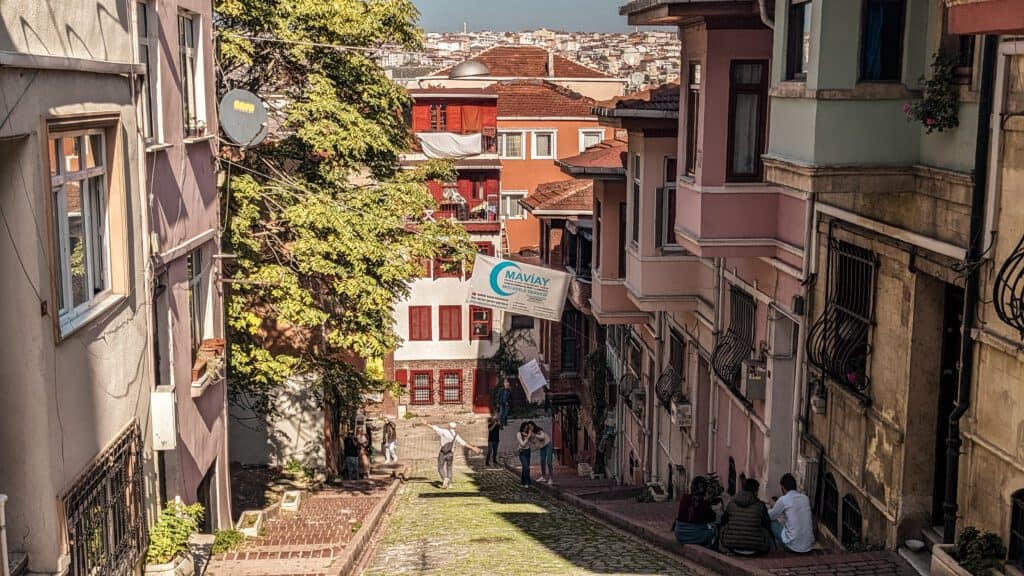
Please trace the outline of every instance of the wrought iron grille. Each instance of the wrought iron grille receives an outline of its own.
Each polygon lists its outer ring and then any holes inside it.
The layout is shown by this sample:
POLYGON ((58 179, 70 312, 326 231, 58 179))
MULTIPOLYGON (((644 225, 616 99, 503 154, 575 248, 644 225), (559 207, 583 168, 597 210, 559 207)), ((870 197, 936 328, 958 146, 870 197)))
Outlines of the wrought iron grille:
POLYGON ((1001 320, 1018 331, 1024 340, 1024 237, 1023 235, 1014 250, 1001 267, 995 279, 993 291, 993 298, 996 311, 1001 320))
POLYGON ((820 519, 822 523, 834 536, 838 534, 839 500, 838 493, 838 488, 835 479, 831 473, 826 473, 823 480, 820 519))
POLYGON ((657 381, 655 387, 655 393, 660 403, 667 409, 670 405, 673 398, 682 393, 682 377, 670 365, 662 372, 657 381))
POLYGON ((639 386, 639 379, 631 373, 626 373, 620 380, 618 386, 619 395, 623 398, 626 405, 632 409, 631 392, 639 386))
POLYGON ((870 331, 873 321, 876 274, 879 260, 876 255, 869 250, 829 237, 829 244, 825 309, 809 331, 807 346, 808 359, 812 364, 837 381, 861 393, 869 388, 870 383, 866 373, 868 359, 870 352, 870 331))
POLYGON ((94 460, 63 498, 64 510, 67 522, 67 536, 71 559, 69 575, 74 576, 126 576, 132 574, 142 557, 148 538, 144 491, 142 440, 139 424, 136 420, 112 445, 94 460))
POLYGON ((711 362, 713 370, 726 384, 735 389, 739 386, 743 361, 749 358, 753 349, 755 313, 756 305, 754 298, 738 287, 732 286, 730 292, 730 325, 726 332, 719 340, 712 353, 711 362))
POLYGON ((843 498, 842 505, 842 532, 841 541, 844 547, 848 547, 860 543, 862 538, 862 514, 859 505, 854 496, 848 494, 843 498))

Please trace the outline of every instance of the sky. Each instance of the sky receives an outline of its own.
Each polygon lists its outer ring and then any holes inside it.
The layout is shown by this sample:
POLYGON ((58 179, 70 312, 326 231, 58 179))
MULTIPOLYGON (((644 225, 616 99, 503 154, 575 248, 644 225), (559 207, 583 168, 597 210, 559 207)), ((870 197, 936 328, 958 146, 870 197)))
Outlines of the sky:
POLYGON ((623 32, 632 30, 626 25, 626 17, 618 15, 618 7, 627 1, 621 0, 413 0, 422 15, 420 24, 429 32, 460 31, 465 21, 470 30, 516 31, 541 28, 570 31, 623 32))

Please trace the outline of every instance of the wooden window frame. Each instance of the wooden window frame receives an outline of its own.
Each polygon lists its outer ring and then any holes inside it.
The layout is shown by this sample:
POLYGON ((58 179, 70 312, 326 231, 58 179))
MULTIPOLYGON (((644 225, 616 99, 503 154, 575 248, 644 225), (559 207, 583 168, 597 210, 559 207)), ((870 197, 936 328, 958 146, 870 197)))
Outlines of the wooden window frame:
POLYGON ((770 66, 770 61, 765 59, 738 59, 730 61, 729 76, 729 117, 727 138, 726 179, 727 183, 740 182, 759 182, 763 180, 764 172, 764 165, 761 156, 765 153, 768 104, 768 81, 770 66), (756 148, 758 151, 756 164, 757 168, 754 174, 744 174, 735 172, 733 161, 736 143, 734 139, 737 96, 741 94, 755 94, 760 98, 756 148), (758 64, 762 67, 761 82, 757 84, 745 84, 739 85, 733 81, 734 70, 738 65, 758 64))
POLYGON ((433 341, 432 328, 432 306, 409 306, 409 341, 433 341), (426 321, 422 321, 424 313, 426 321), (419 325, 419 330, 414 329, 419 325), (419 318, 418 323, 415 318, 419 318), (424 329, 426 333, 424 338, 424 329))
POLYGON ((433 389, 433 371, 427 370, 409 370, 409 399, 411 405, 430 405, 434 404, 433 389), (427 389, 427 400, 418 400, 416 393, 419 389, 416 382, 417 376, 426 376, 427 380, 426 391, 427 389))
POLYGON ((489 308, 471 305, 469 308, 470 328, 470 340, 491 340, 493 332, 493 310, 489 308), (475 328, 478 325, 486 325, 486 334, 477 335, 475 328), (478 320, 474 317, 478 312, 482 312, 486 313, 486 320, 478 320))
POLYGON ((462 326, 462 305, 438 305, 438 341, 460 341, 463 339, 461 330, 462 326), (446 316, 453 314, 454 312, 458 322, 454 322, 454 336, 452 332, 453 326, 452 318, 447 318, 448 326, 448 332, 445 331, 445 326, 446 316))
POLYGON ((805 27, 808 9, 813 19, 814 0, 792 0, 787 15, 787 27, 785 69, 785 77, 786 81, 805 82, 807 73, 804 67, 809 65, 810 53, 810 47, 807 48, 808 60, 804 62, 804 42, 810 42, 810 29, 805 27), (797 28, 794 17, 799 11, 801 19, 797 28))
POLYGON ((462 404, 463 400, 463 375, 461 370, 441 370, 439 374, 439 380, 440 404, 462 404), (457 399, 453 400, 448 399, 446 393, 449 388, 446 379, 447 376, 455 376, 457 380, 458 392, 457 399))
POLYGON ((858 81, 864 83, 901 83, 903 78, 904 53, 906 44, 907 0, 863 0, 861 6, 861 19, 858 34, 859 47, 858 54, 858 81), (899 28, 900 32, 900 40, 897 55, 898 60, 896 66, 899 71, 895 78, 887 79, 880 79, 866 78, 864 72, 864 64, 866 44, 865 35, 867 24, 869 5, 871 1, 878 1, 901 4, 899 28))
POLYGON ((688 63, 689 85, 688 83, 686 110, 686 146, 684 164, 684 171, 687 176, 692 178, 696 176, 697 162, 697 149, 699 141, 700 109, 702 74, 702 66, 700 60, 695 60, 688 63))
POLYGON ((447 104, 440 103, 434 103, 429 105, 429 126, 431 132, 443 132, 447 131, 447 104))

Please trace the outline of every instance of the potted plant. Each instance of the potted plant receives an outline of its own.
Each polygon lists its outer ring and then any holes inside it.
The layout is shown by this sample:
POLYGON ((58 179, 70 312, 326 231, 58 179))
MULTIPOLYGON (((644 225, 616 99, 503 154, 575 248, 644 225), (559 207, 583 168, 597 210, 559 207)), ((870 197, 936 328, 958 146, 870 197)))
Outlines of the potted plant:
POLYGON ((936 131, 941 132, 955 128, 959 125, 959 88, 957 84, 955 63, 941 54, 936 54, 931 65, 931 78, 921 78, 923 93, 922 99, 904 105, 904 112, 909 120, 921 123, 929 134, 936 131))
POLYGON ((188 554, 188 538, 197 531, 204 515, 204 510, 201 504, 185 505, 178 501, 172 501, 162 510, 156 523, 151 530, 144 574, 154 576, 193 576, 194 566, 191 558, 188 554))
POLYGON ((989 576, 1001 567, 1006 554, 1006 549, 1000 537, 992 532, 982 532, 974 527, 966 527, 961 532, 955 544, 941 545, 934 546, 932 552, 931 575, 936 576, 989 576))

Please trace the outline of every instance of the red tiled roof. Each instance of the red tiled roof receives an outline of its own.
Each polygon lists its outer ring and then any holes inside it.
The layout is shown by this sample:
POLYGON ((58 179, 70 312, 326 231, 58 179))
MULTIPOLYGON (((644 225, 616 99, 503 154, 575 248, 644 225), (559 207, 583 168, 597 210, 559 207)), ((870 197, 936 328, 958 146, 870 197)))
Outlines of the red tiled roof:
POLYGON ((458 97, 469 98, 492 99, 496 97, 494 94, 485 88, 462 88, 440 87, 431 87, 427 88, 421 88, 409 89, 408 92, 414 99, 432 96, 458 97))
POLYGON ((678 114, 680 99, 680 85, 675 83, 669 83, 634 94, 616 97, 600 103, 596 106, 597 112, 603 115, 614 115, 614 111, 645 110, 669 112, 678 114))
MULTIPOLYGON (((548 69, 549 55, 548 49, 528 46, 497 46, 484 51, 469 59, 485 64, 490 71, 490 77, 499 78, 539 78, 543 77, 566 78, 613 78, 603 73, 571 61, 559 55, 553 55, 554 71, 553 75, 548 69)), ((434 73, 430 76, 447 76, 452 71, 450 67, 434 73)))
POLYGON ((608 139, 587 149, 579 155, 558 160, 556 163, 566 171, 572 173, 602 172, 607 173, 624 174, 627 166, 628 148, 627 141, 619 139, 608 139))
POLYGON ((541 215, 545 212, 552 211, 584 212, 588 213, 592 211, 593 180, 573 179, 537 185, 535 192, 520 201, 530 212, 541 215))
POLYGON ((569 89, 544 80, 516 80, 499 82, 488 87, 488 90, 498 94, 498 116, 530 117, 551 116, 593 116, 594 100, 569 89))

